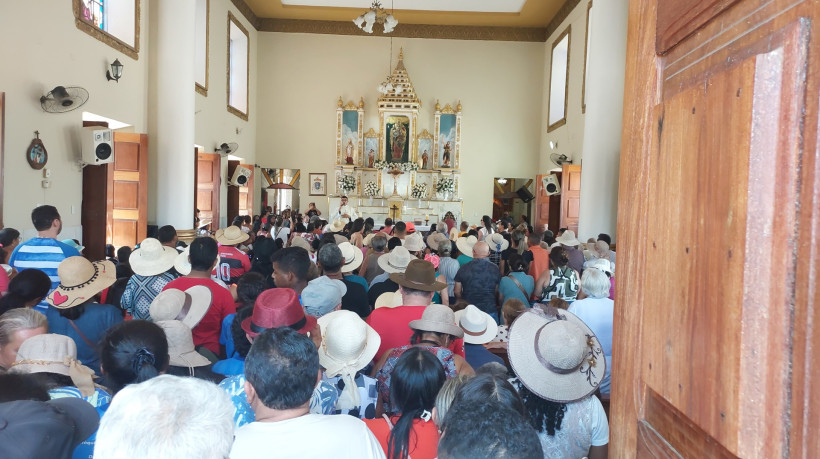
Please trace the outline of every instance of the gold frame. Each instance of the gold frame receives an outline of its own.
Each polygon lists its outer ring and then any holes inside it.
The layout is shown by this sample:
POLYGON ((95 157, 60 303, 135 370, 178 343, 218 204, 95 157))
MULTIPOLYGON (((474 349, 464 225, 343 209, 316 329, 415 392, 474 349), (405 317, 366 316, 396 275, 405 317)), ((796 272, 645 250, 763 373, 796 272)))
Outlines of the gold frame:
POLYGON ((210 0, 205 0, 206 4, 206 13, 205 36, 206 41, 205 46, 205 84, 204 86, 195 80, 195 91, 200 94, 207 97, 209 82, 209 65, 210 49, 209 45, 210 25, 210 0))
POLYGON ((566 37, 567 39, 567 48, 566 71, 564 90, 564 108, 563 117, 553 123, 548 125, 547 132, 550 132, 566 124, 569 93, 568 88, 569 83, 570 67, 571 41, 571 25, 568 25, 566 29, 562 32, 552 44, 551 53, 548 90, 547 121, 549 123, 550 117, 550 112, 552 81, 552 72, 555 54, 555 50, 559 43, 566 37))
POLYGON ((309 192, 308 196, 329 196, 327 184, 327 173, 309 173, 309 183, 308 181, 309 188, 309 192), (323 193, 314 193, 313 185, 314 177, 318 177, 321 176, 323 185, 323 193))
POLYGON ((586 83, 588 51, 589 43, 589 29, 590 12, 593 4, 593 0, 589 0, 587 7, 586 16, 586 25, 585 36, 584 55, 583 66, 582 81, 581 104, 581 113, 584 114, 586 109, 585 94, 585 87, 586 83))
POLYGON ((432 172, 435 168, 434 160, 435 158, 435 140, 433 135, 426 128, 416 137, 416 146, 415 146, 417 157, 419 163, 419 171, 432 172), (421 140, 430 140, 430 148, 431 150, 428 154, 428 160, 429 168, 425 169, 422 167, 423 161, 420 145, 421 140))
POLYGON ((349 166, 357 166, 359 163, 359 158, 362 154, 363 148, 363 132, 364 110, 364 102, 361 96, 358 104, 354 104, 352 100, 345 104, 341 96, 337 101, 337 116, 336 149, 336 166, 348 165, 343 154, 344 146, 342 145, 343 139, 342 140, 343 131, 342 127, 343 121, 343 115, 345 111, 356 111, 358 116, 357 125, 357 141, 353 155, 353 163, 349 166))
POLYGON ((250 107, 249 103, 250 85, 249 81, 250 67, 250 39, 249 32, 233 14, 229 10, 227 22, 227 47, 226 54, 227 58, 226 67, 226 81, 227 111, 248 122, 250 107), (246 36, 248 45, 246 50, 247 54, 246 83, 247 87, 246 96, 246 101, 247 113, 243 112, 230 104, 230 57, 231 25, 232 21, 246 36))
POLYGON ((462 105, 460 101, 457 104, 455 110, 450 104, 446 104, 444 108, 442 109, 437 99, 435 107, 434 142, 433 146, 435 151, 433 169, 448 171, 459 169, 460 165, 461 130, 462 118, 462 105), (455 143, 452 154, 450 167, 443 167, 441 164, 441 158, 439 157, 440 133, 441 128, 440 123, 441 114, 456 116, 456 134, 455 143))
POLYGON ((73 0, 73 11, 75 19, 75 26, 80 30, 133 59, 138 61, 140 46, 140 17, 141 15, 140 0, 134 0, 135 4, 134 15, 135 13, 134 45, 132 46, 111 34, 98 28, 94 25, 82 19, 81 14, 82 0, 73 0))
POLYGON ((365 170, 377 170, 372 168, 367 165, 367 151, 366 153, 367 139, 371 138, 376 139, 377 149, 375 152, 374 162, 381 158, 381 144, 379 141, 379 133, 372 128, 370 128, 363 136, 362 153, 361 158, 362 156, 361 168, 365 170))

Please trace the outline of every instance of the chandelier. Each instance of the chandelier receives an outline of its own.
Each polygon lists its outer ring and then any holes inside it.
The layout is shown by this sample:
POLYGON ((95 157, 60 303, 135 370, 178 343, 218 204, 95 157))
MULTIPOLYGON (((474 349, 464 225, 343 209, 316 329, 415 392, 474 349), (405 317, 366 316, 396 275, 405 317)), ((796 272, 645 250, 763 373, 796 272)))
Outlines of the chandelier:
POLYGON ((392 61, 393 39, 391 35, 390 40, 390 50, 388 70, 388 75, 385 81, 384 81, 378 85, 377 89, 380 94, 385 95, 390 92, 393 92, 397 94, 402 92, 405 88, 400 82, 394 80, 391 74, 392 65, 392 61))
POLYGON ((373 25, 378 23, 383 25, 383 34, 390 34, 398 23, 398 22, 392 15, 387 13, 382 7, 380 2, 377 0, 371 4, 371 9, 353 20, 354 24, 360 29, 369 34, 373 34, 373 25))

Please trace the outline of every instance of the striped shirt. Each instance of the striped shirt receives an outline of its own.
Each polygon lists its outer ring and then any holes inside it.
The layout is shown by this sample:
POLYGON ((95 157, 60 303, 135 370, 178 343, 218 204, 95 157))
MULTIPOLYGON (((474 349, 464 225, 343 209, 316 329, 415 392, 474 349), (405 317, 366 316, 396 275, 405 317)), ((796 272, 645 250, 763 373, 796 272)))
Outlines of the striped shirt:
MULTIPOLYGON (((52 285, 50 293, 59 286, 60 280, 57 272, 59 264, 66 258, 81 255, 78 250, 52 238, 33 238, 18 245, 14 250, 8 263, 19 272, 28 269, 39 269, 49 276, 52 285)), ((48 309, 48 303, 45 298, 34 308, 43 313, 48 309)))

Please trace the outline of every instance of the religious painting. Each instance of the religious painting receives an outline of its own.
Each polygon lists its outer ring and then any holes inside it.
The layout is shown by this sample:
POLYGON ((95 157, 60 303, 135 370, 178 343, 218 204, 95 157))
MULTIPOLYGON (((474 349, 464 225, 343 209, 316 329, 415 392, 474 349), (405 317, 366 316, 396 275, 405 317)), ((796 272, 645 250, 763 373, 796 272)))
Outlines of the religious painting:
POLYGON ((432 170, 433 168, 434 159, 433 136, 425 129, 419 135, 417 141, 417 152, 419 163, 419 168, 422 170, 432 170))
POLYGON ((362 157, 361 166, 367 168, 375 168, 375 161, 379 160, 379 136, 372 128, 364 136, 364 147, 362 157))
POLYGON ((344 111, 342 117, 342 139, 344 155, 344 160, 345 164, 352 165, 354 164, 354 155, 357 151, 358 143, 358 112, 354 111, 344 111))
POLYGON ((336 137, 337 151, 336 165, 354 165, 358 163, 358 159, 361 154, 362 146, 362 127, 364 115, 364 102, 360 99, 358 106, 351 101, 345 105, 340 97, 337 103, 337 133, 336 137))
POLYGON ((459 165, 461 121, 461 102, 458 103, 455 110, 448 104, 442 109, 437 101, 435 115, 435 136, 434 140, 435 156, 435 160, 434 167, 441 169, 457 169, 459 165))
POLYGON ((30 166, 34 169, 39 170, 43 168, 48 160, 48 155, 43 143, 39 138, 39 131, 35 131, 36 138, 32 140, 26 151, 26 158, 30 166))
POLYGON ((309 176, 310 196, 323 196, 327 194, 326 185, 327 173, 310 173, 309 176))
POLYGON ((410 159, 410 119, 406 116, 391 116, 385 119, 386 139, 387 150, 385 158, 387 162, 408 162, 410 159))

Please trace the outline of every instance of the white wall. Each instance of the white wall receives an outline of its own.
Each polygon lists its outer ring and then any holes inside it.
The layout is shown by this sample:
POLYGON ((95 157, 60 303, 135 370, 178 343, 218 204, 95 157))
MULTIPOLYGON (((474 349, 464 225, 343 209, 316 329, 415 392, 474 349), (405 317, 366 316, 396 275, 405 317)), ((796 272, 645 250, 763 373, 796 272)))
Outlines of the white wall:
MULTIPOLYGON (((464 216, 471 223, 492 211, 493 177, 534 177, 539 164, 538 157, 542 119, 541 103, 544 74, 544 43, 470 41, 395 38, 393 42, 393 67, 400 47, 404 48, 404 61, 415 89, 422 102, 417 132, 426 128, 433 133, 435 101, 454 104, 461 100, 463 105, 460 196, 464 198, 464 216)), ((304 178, 311 172, 327 172, 329 180, 333 175, 335 159, 336 102, 341 95, 345 102, 363 97, 365 104, 364 130, 379 130, 376 86, 388 75, 389 38, 277 33, 259 33, 258 71, 264 80, 257 93, 259 123, 257 163, 266 167, 301 169, 304 178)), ((311 198, 306 189, 301 192, 301 207, 306 208, 308 202, 315 201, 323 212, 327 210, 327 200, 311 198)))

